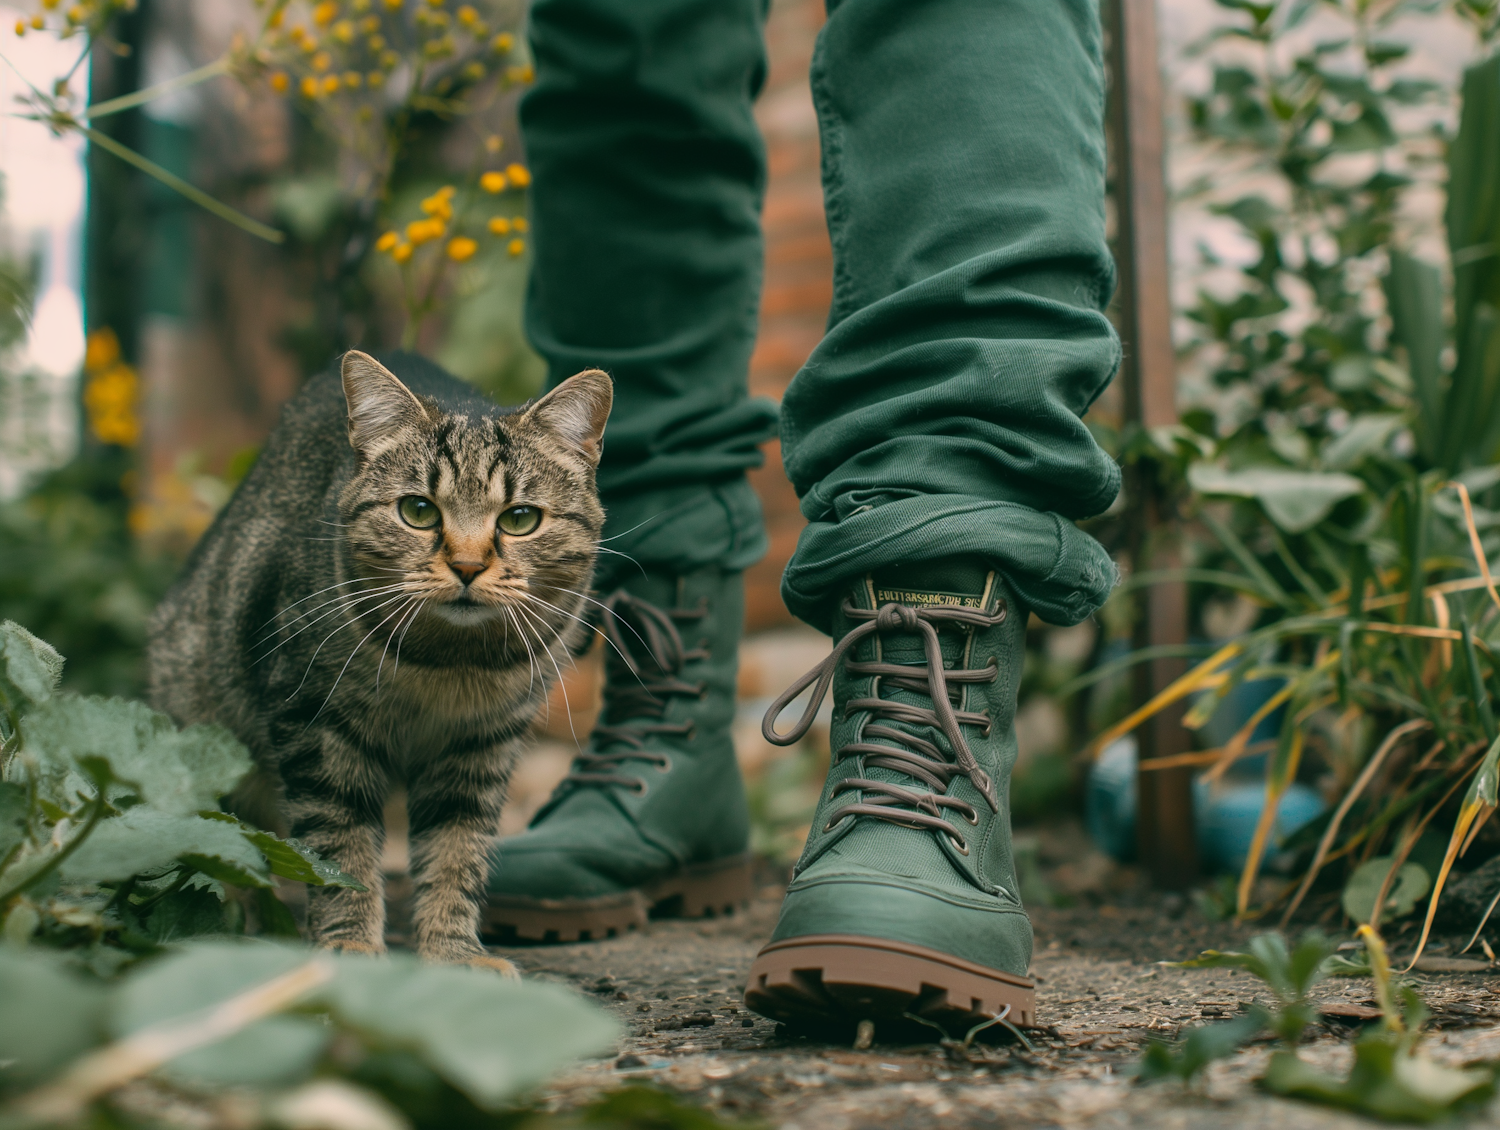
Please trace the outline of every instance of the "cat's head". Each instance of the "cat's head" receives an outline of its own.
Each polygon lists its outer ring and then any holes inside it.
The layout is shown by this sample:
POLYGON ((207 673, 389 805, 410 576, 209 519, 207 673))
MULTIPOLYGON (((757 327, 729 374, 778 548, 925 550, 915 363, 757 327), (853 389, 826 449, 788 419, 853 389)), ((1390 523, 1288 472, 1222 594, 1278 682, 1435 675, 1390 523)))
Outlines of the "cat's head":
POLYGON ((612 403, 611 379, 598 369, 579 373, 523 409, 455 412, 412 392, 375 358, 354 350, 343 356, 342 381, 348 408, 348 436, 356 454, 356 469, 340 499, 342 534, 352 567, 376 587, 391 585, 390 602, 364 618, 389 616, 388 630, 410 621, 422 636, 452 634, 528 639, 568 638, 590 581, 604 516, 594 485, 602 434, 612 403))

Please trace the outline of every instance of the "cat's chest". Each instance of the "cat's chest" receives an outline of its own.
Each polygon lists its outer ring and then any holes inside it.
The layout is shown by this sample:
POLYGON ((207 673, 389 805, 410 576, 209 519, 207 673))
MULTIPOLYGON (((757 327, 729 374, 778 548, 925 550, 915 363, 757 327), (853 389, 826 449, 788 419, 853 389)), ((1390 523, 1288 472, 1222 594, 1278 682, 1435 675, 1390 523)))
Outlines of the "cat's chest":
POLYGON ((397 764, 442 753, 456 745, 470 747, 486 736, 525 728, 535 710, 535 688, 528 672, 511 669, 496 671, 479 668, 436 668, 404 663, 400 671, 383 679, 378 692, 370 695, 355 708, 354 724, 370 745, 382 749, 397 764))

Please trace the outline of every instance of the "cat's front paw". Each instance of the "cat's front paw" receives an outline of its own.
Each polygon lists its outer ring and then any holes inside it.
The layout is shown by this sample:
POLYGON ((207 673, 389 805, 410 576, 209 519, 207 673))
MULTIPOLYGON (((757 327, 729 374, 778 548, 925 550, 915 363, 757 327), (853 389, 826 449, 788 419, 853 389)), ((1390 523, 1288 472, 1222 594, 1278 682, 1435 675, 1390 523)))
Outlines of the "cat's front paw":
POLYGON ((513 980, 521 980, 520 969, 508 960, 491 954, 474 955, 464 962, 474 968, 489 970, 497 973, 501 976, 513 980))

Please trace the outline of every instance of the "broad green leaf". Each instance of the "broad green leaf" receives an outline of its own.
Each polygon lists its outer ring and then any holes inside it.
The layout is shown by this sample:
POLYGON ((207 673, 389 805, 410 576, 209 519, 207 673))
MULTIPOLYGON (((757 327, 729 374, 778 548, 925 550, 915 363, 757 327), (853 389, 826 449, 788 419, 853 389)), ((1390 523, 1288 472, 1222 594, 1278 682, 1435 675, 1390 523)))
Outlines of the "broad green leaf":
MULTIPOLYGON (((1393 856, 1380 856, 1369 860, 1356 869, 1345 885, 1341 898, 1343 910, 1356 922, 1370 922, 1374 914, 1376 899, 1393 862, 1393 856)), ((1414 862, 1406 862, 1393 878, 1380 919, 1381 923, 1404 917, 1410 914, 1431 889, 1431 877, 1425 868, 1414 862)))
POLYGON ((1382 450, 1391 434, 1405 422, 1398 414, 1364 414, 1356 417, 1345 431, 1327 443, 1321 451, 1322 465, 1329 470, 1340 471, 1349 470, 1365 458, 1382 450))
POLYGON ((364 891, 364 886, 337 866, 295 839, 281 839, 271 833, 259 830, 246 830, 245 837, 262 852, 269 863, 273 873, 282 877, 316 886, 335 886, 364 891))
POLYGON ((269 832, 248 825, 229 814, 217 811, 204 811, 199 815, 236 826, 266 857, 273 874, 315 886, 339 886, 361 891, 366 889, 362 884, 295 838, 281 838, 269 832))
MULTIPOLYGON (((306 948, 258 942, 205 941, 188 944, 174 953, 146 965, 126 979, 114 997, 108 1019, 111 1032, 117 1039, 156 1024, 189 1018, 293 970, 318 955, 306 948)), ((257 1084, 287 1084, 306 1077, 316 1065, 334 1031, 329 1026, 302 1016, 272 1016, 253 1024, 232 1037, 178 1057, 169 1064, 165 1073, 177 1082, 196 1085, 257 1084)))
POLYGON ((1271 1092, 1349 1109, 1391 1121, 1430 1122, 1453 1115, 1458 1105, 1485 1098, 1493 1092, 1493 1076, 1489 1070, 1451 1068, 1405 1051, 1397 1034, 1380 1031, 1355 1043, 1355 1060, 1348 1078, 1343 1081, 1301 1060, 1293 1051, 1278 1051, 1272 1055, 1262 1084, 1271 1092))
POLYGON ((322 994, 338 1018, 376 1042, 410 1050, 480 1106, 494 1108, 536 1084, 579 1057, 606 1051, 619 1036, 618 1024, 601 1009, 559 985, 508 980, 488 971, 457 966, 431 967, 400 955, 381 960, 341 958, 337 977, 322 994))
POLYGON ((1363 481, 1351 475, 1334 472, 1311 472, 1271 467, 1256 467, 1233 471, 1206 463, 1192 464, 1188 471, 1189 484, 1200 494, 1233 496, 1257 499, 1277 526, 1291 533, 1302 532, 1317 524, 1342 500, 1362 493, 1366 487, 1363 481))
POLYGON ((0 947, 0 1061, 10 1061, 0 1071, 0 1081, 29 1082, 44 1077, 103 1039, 105 995, 100 985, 82 980, 64 969, 51 953, 0 947))
POLYGON ((224 905, 222 900, 208 889, 185 887, 163 897, 149 909, 142 923, 144 934, 159 944, 169 944, 183 941, 191 938, 224 933, 224 905))
POLYGON ((51 698, 59 682, 65 660, 55 649, 13 621, 0 622, 0 706, 16 712, 51 698))
POLYGON ((39 749, 56 761, 78 763, 84 757, 104 758, 120 781, 129 782, 149 805, 181 816, 217 806, 219 798, 233 789, 252 766, 244 747, 220 726, 195 726, 179 733, 168 717, 140 703, 114 699, 58 695, 27 713, 21 728, 28 749, 39 749))
POLYGON ((220 880, 242 886, 270 886, 270 873, 262 854, 234 827, 195 815, 185 816, 163 812, 142 805, 131 809, 120 816, 102 821, 85 843, 62 864, 61 875, 68 882, 89 884, 120 881, 136 874, 162 869, 180 860, 220 880))

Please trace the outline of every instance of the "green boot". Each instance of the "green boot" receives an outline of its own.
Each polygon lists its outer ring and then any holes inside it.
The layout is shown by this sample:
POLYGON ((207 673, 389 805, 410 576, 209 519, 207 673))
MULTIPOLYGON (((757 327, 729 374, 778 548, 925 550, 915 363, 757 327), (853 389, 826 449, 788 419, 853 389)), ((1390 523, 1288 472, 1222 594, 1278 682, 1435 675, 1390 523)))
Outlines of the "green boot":
POLYGON ((752 1010, 781 1021, 815 1021, 896 1018, 908 1012, 960 1027, 1002 1014, 1012 1025, 1034 1022, 1035 986, 1028 976, 1032 930, 1018 896, 1009 815, 1009 776, 1017 754, 1013 722, 1023 659, 1026 615, 997 573, 976 559, 954 559, 867 576, 833 615, 835 647, 828 659, 788 688, 770 709, 765 726, 767 739, 788 745, 804 734, 831 683, 833 691, 832 764, 806 846, 786 895, 777 927, 752 966, 745 1000, 752 1010), (774 734, 776 715, 812 684, 807 712, 788 735, 774 734))
POLYGON ((499 841, 492 853, 485 924, 493 936, 553 942, 602 939, 643 926, 650 913, 694 916, 731 911, 749 899, 748 808, 731 737, 743 608, 743 576, 711 567, 678 577, 656 572, 637 574, 605 600, 601 627, 607 639, 604 708, 587 748, 524 833, 499 841))

